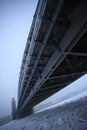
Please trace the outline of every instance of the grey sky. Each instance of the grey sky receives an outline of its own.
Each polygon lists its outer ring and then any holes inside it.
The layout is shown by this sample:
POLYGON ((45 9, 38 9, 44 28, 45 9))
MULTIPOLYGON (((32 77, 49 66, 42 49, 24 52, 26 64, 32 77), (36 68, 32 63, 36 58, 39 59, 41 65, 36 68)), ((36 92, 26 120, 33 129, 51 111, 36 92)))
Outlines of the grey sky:
POLYGON ((27 38, 29 32, 33 17, 36 8, 37 2, 37 0, 0 0, 0 117, 7 115, 11 113, 11 100, 13 96, 17 101, 17 96, 18 82, 19 74, 23 53, 25 46, 27 38))

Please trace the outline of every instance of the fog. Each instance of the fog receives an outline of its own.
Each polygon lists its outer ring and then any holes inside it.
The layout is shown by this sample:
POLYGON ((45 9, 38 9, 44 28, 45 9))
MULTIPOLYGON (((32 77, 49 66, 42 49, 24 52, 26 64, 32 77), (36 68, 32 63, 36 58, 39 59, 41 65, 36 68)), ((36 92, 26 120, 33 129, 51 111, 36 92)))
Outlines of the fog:
POLYGON ((14 97, 16 100, 17 103, 17 100, 18 82, 20 69, 23 53, 28 35, 32 21, 34 13, 36 8, 37 2, 37 0, 0 0, 0 117, 11 114, 11 99, 14 97))

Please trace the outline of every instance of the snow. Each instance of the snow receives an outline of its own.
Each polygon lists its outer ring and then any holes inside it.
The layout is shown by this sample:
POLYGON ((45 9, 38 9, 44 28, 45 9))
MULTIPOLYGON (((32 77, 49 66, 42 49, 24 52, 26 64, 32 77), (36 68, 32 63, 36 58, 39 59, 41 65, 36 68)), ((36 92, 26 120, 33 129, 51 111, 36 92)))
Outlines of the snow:
POLYGON ((19 119, 12 121, 9 123, 0 127, 0 130, 87 130, 87 97, 83 98, 82 98, 78 100, 67 104, 59 107, 53 108, 49 110, 46 110, 42 112, 36 113, 38 114, 33 114, 21 119, 19 119))
POLYGON ((73 101, 80 99, 82 97, 83 97, 87 96, 87 74, 86 74, 80 78, 69 85, 65 87, 65 88, 60 91, 56 93, 52 96, 48 98, 34 107, 34 111, 35 113, 49 109, 54 108, 54 107, 62 105, 70 102, 73 101))
POLYGON ((6 124, 0 127, 0 130, 87 130, 87 74, 80 78, 76 81, 69 85, 65 88, 55 94, 46 100, 34 107, 35 114, 34 112, 33 114, 21 119, 17 119, 6 124))

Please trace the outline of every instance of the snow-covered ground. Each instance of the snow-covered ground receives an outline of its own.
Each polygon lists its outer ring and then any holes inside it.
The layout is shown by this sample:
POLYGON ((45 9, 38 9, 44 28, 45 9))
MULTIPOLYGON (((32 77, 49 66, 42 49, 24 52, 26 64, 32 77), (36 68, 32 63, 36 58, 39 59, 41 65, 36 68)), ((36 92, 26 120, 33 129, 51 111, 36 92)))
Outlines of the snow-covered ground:
POLYGON ((0 130, 87 130, 87 74, 81 78, 74 82, 70 85, 69 85, 65 88, 52 96, 46 100, 34 107, 34 112, 33 114, 28 116, 24 118, 15 120, 8 123, 7 124, 0 127, 0 130))
POLYGON ((57 107, 49 110, 45 110, 45 111, 34 114, 31 115, 24 118, 12 121, 9 123, 7 123, 7 124, 0 127, 0 130, 87 130, 87 97, 80 99, 75 102, 72 102, 68 104, 62 105, 64 106, 57 107))

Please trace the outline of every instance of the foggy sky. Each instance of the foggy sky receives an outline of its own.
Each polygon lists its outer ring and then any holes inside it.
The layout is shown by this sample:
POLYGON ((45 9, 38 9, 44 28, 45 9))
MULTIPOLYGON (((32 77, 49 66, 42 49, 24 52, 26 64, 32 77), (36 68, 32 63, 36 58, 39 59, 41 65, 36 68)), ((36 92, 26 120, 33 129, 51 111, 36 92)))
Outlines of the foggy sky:
POLYGON ((36 8, 37 2, 37 0, 0 0, 0 117, 7 115, 11 113, 11 100, 13 97, 17 100, 18 82, 20 69, 23 53, 28 35, 32 21, 34 13, 36 8))

